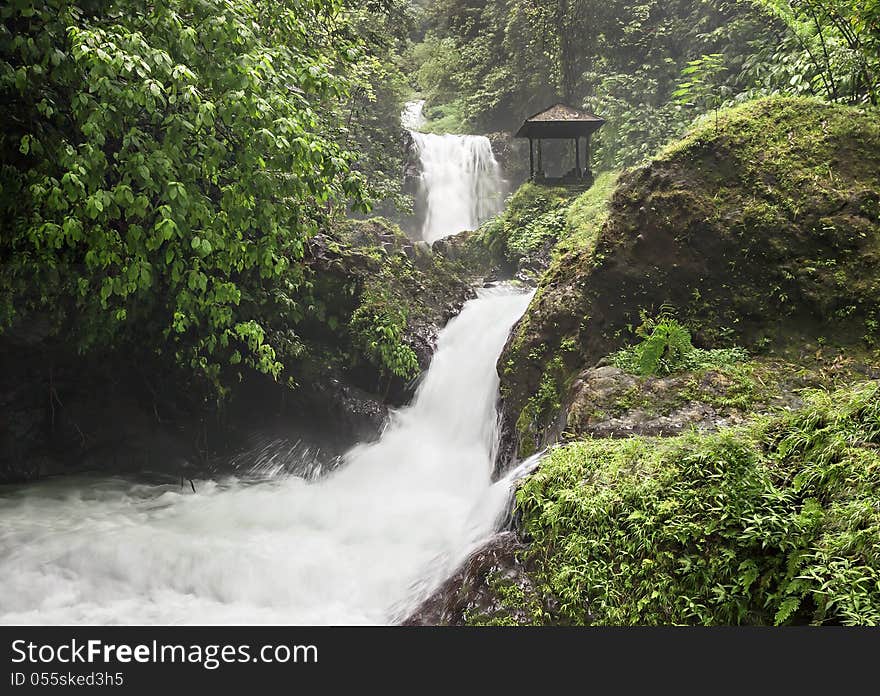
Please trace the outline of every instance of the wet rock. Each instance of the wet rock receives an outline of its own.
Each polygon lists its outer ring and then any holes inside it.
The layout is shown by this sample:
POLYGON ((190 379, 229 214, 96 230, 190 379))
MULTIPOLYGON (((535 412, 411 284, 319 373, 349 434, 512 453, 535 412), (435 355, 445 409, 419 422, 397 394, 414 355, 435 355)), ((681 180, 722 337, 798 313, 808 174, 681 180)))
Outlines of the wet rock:
POLYGON ((794 392, 803 385, 800 380, 778 385, 767 393, 755 394, 752 401, 738 407, 731 402, 731 390, 735 385, 723 371, 709 371, 701 376, 685 373, 664 377, 639 377, 612 366, 607 365, 588 369, 579 375, 572 387, 570 400, 564 409, 565 431, 583 437, 669 436, 692 428, 708 431, 740 423, 751 413, 766 411, 771 408, 796 406, 799 400, 794 392))
POLYGON ((337 379, 330 379, 325 383, 317 383, 308 387, 308 394, 304 395, 304 401, 308 402, 310 408, 325 412, 329 420, 344 431, 358 434, 358 438, 378 433, 388 415, 388 406, 376 395, 337 379))
POLYGON ((429 246, 433 252, 441 255, 450 258, 454 248, 446 239, 438 239, 429 246))
POLYGON ((670 436, 692 428, 708 431, 740 422, 744 419, 740 415, 724 417, 713 408, 704 404, 692 403, 663 415, 657 415, 641 409, 635 409, 622 416, 603 419, 598 419, 594 422, 583 425, 579 434, 597 437, 627 437, 635 435, 650 436, 670 436))
POLYGON ((402 624, 410 626, 441 625, 456 626, 471 624, 526 625, 540 623, 546 610, 553 610, 542 603, 550 600, 538 600, 539 595, 528 569, 519 556, 526 546, 513 531, 505 531, 496 535, 467 559, 460 569, 419 606, 402 624))
POLYGON ((492 145, 493 153, 503 172, 505 180, 512 186, 517 186, 525 182, 529 178, 528 162, 529 164, 528 144, 523 140, 514 138, 512 132, 502 131, 498 131, 486 134, 492 145))
POLYGON ((483 278, 486 282, 501 279, 511 279, 514 275, 516 269, 509 263, 487 247, 480 238, 479 231, 465 231, 434 242, 431 247, 434 254, 460 265, 471 278, 478 279, 483 278))

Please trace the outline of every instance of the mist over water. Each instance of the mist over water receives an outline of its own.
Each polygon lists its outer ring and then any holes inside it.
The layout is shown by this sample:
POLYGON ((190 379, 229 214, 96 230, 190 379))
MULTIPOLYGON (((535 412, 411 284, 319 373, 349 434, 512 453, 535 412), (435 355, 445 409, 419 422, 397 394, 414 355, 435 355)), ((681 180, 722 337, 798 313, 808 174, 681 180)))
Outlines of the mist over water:
POLYGON ((495 365, 511 327, 525 309, 530 296, 505 287, 483 290, 440 334, 437 351, 411 405, 394 413, 379 441, 351 449, 332 473, 314 481, 279 474, 255 483, 254 476, 196 483, 197 493, 174 486, 148 486, 121 479, 77 477, 6 489, 0 495, 0 623, 219 623, 370 624, 394 622, 406 616, 426 593, 449 575, 477 544, 491 534, 508 506, 510 480, 491 484, 490 475, 498 439, 496 406, 498 382, 495 365))
POLYGON ((420 237, 430 243, 465 230, 474 230, 483 222, 502 210, 504 198, 505 186, 498 163, 494 156, 490 141, 484 136, 421 133, 425 122, 422 112, 424 101, 409 102, 401 115, 402 124, 410 130, 418 152, 421 170, 420 190, 425 210, 420 237))

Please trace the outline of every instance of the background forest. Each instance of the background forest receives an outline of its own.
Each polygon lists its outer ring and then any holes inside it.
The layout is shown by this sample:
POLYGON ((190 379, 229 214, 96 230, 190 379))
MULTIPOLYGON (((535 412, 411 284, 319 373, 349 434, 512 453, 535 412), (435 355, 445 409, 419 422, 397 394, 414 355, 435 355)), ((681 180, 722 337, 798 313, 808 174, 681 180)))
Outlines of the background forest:
POLYGON ((768 94, 812 95, 848 103, 876 103, 880 51, 877 2, 841 2, 833 0, 759 0, 755 2, 703 0, 631 2, 587 0, 513 0, 482 2, 443 0, 420 4, 420 30, 407 58, 441 130, 450 128, 483 132, 515 130, 525 117, 557 100, 598 113, 608 121, 597 138, 599 170, 631 165, 648 156, 706 110, 768 94))
POLYGON ((146 12, 137 0, 13 1, 0 10, 0 92, 6 107, 0 143, 0 214, 5 222, 0 248, 0 327, 36 312, 54 335, 64 335, 84 352, 96 345, 160 352, 222 388, 221 372, 243 363, 279 377, 284 353, 297 356, 305 349, 294 328, 303 320, 323 321, 322 302, 303 275, 304 244, 342 212, 408 210, 402 175, 410 145, 398 119, 402 104, 418 90, 427 100, 430 129, 465 132, 510 132, 526 116, 556 99, 593 110, 608 120, 598 137, 596 169, 614 169, 638 162, 674 136, 700 113, 766 93, 807 94, 845 103, 875 104, 880 61, 877 0, 761 0, 756 2, 543 0, 446 0, 411 4, 402 0, 233 2, 225 0, 175 0, 146 12), (270 341, 265 316, 282 306, 290 321, 270 341))

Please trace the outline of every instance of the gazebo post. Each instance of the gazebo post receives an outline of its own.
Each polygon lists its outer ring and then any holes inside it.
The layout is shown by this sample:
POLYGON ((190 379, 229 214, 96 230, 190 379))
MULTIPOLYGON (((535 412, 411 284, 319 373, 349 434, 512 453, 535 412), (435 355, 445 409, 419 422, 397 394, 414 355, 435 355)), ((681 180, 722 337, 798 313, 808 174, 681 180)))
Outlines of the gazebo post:
POLYGON ((591 145, 590 143, 591 139, 591 135, 586 135, 585 156, 585 175, 590 174, 591 172, 591 145))
POLYGON ((537 172, 542 175, 543 175, 542 149, 542 139, 539 138, 537 142, 537 172))
POLYGON ((534 179, 534 142, 532 138, 529 138, 529 151, 530 159, 529 157, 530 167, 530 180, 534 179))
POLYGON ((579 137, 576 136, 574 139, 574 144, 576 160, 576 169, 579 179, 582 175, 580 164, 580 158, 579 137))

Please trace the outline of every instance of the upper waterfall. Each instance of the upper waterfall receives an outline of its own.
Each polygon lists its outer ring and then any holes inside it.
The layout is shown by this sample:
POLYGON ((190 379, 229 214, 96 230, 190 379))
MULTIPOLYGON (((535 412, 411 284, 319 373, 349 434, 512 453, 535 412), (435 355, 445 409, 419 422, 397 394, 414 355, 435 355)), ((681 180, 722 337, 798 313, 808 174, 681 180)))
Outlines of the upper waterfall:
POLYGON ((430 243, 461 231, 475 229, 487 219, 502 210, 505 186, 498 163, 494 156, 490 141, 485 136, 424 133, 420 131, 425 122, 423 112, 424 100, 408 103, 401 115, 401 122, 411 133, 417 150, 421 167, 419 195, 424 205, 425 213, 420 233, 422 238, 430 243))

